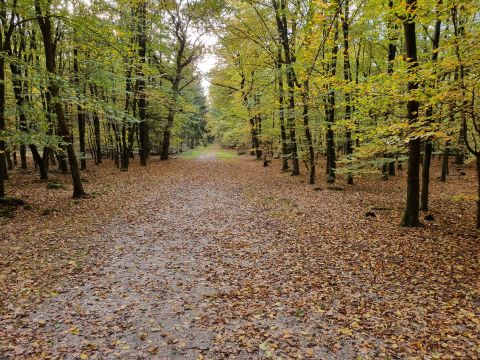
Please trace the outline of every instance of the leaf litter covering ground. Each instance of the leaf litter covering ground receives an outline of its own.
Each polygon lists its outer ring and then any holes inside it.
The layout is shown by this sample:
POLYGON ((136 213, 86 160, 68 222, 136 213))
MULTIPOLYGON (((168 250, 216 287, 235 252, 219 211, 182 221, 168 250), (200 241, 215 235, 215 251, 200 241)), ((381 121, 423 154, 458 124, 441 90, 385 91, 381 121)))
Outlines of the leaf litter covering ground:
MULTIPOLYGON (((374 358, 477 359, 480 355, 480 327, 479 232, 473 229, 474 207, 470 199, 475 190, 474 175, 470 168, 465 176, 459 176, 454 168, 447 183, 432 182, 432 208, 435 221, 420 229, 403 229, 397 225, 402 208, 403 176, 388 181, 359 179, 353 188, 342 185, 346 191, 314 190, 303 179, 279 173, 277 162, 267 168, 248 158, 222 162, 210 156, 195 160, 153 161, 147 170, 136 166, 129 173, 119 173, 107 163, 86 173, 87 189, 96 197, 78 202, 69 199, 70 190, 46 190, 44 184, 32 182, 33 176, 14 175, 10 192, 28 201, 34 209, 19 209, 14 219, 2 220, 0 354, 5 359, 63 358, 68 359, 242 359, 282 358, 343 359, 374 358), (376 218, 365 218, 365 212, 374 208, 376 218)), ((68 182, 68 178, 56 175, 59 181, 68 182)))

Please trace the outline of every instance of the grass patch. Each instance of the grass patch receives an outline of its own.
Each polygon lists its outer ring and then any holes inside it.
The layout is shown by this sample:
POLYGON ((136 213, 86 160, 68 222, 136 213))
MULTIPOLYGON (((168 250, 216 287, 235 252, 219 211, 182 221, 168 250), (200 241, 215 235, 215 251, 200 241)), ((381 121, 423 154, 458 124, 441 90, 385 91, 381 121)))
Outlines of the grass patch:
POLYGON ((181 154, 179 158, 190 160, 197 159, 203 156, 207 156, 212 154, 218 159, 223 160, 227 160, 232 159, 238 157, 237 153, 232 150, 221 149, 219 146, 211 145, 207 147, 198 147, 194 149, 191 149, 181 154))
POLYGON ((231 159, 239 157, 238 156, 235 152, 226 150, 218 150, 216 153, 217 158, 226 160, 231 159))
POLYGON ((207 148, 198 148, 194 149, 191 149, 180 154, 180 158, 191 160, 191 159, 195 159, 202 155, 207 153, 207 148))
POLYGON ((58 190, 64 189, 66 188, 63 184, 59 183, 52 182, 48 184, 47 185, 47 189, 58 190))

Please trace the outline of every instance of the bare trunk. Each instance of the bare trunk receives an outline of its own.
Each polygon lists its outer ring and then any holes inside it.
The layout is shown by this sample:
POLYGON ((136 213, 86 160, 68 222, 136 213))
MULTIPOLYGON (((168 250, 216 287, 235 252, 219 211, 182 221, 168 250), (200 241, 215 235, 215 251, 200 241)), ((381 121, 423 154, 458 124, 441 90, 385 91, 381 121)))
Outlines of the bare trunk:
MULTIPOLYGON (((327 151, 327 172, 328 170, 327 179, 327 183, 334 183, 336 176, 335 172, 336 170, 336 157, 334 133, 333 126, 335 119, 335 92, 331 85, 330 86, 327 97, 326 111, 327 129, 326 135, 327 151)), ((329 69, 330 76, 333 77, 336 75, 336 68, 338 48, 337 39, 338 41, 338 27, 336 26, 334 38, 334 42, 332 50, 332 57, 329 69)))
POLYGON ((303 123, 305 131, 305 136, 307 144, 308 150, 309 176, 309 183, 314 185, 315 181, 315 171, 316 173, 315 164, 315 157, 312 139, 311 133, 309 125, 309 111, 308 102, 309 84, 306 80, 303 85, 302 97, 303 105, 303 123))
POLYGON ((283 78, 281 50, 279 48, 279 59, 277 64, 278 72, 278 91, 279 111, 280 133, 281 137, 282 155, 282 171, 287 171, 289 167, 288 164, 288 157, 287 138, 285 124, 285 117, 284 94, 284 89, 283 78))
MULTIPOLYGON (((73 197, 76 198, 82 197, 86 195, 83 189, 75 151, 72 143, 69 129, 65 117, 63 105, 59 97, 59 89, 58 84, 54 81, 50 80, 48 86, 48 90, 55 102, 54 109, 57 116, 58 128, 58 132, 59 134, 67 144, 66 149, 70 165, 70 170, 73 186, 73 197)), ((44 50, 47 70, 50 74, 51 78, 55 78, 56 74, 55 53, 55 48, 52 35, 51 20, 48 9, 47 11, 46 16, 42 15, 40 4, 40 0, 35 0, 35 6, 37 19, 42 33, 44 44, 44 50)))
MULTIPOLYGON (((420 152, 421 142, 419 138, 410 138, 408 146, 409 153, 407 183, 407 201, 405 210, 401 222, 401 226, 415 227, 420 225, 419 216, 419 176, 420 152)), ((405 43, 407 60, 409 67, 409 71, 412 76, 416 75, 418 65, 417 60, 416 32, 414 19, 410 17, 404 20, 405 43)), ((414 99, 410 99, 407 103, 407 113, 409 124, 414 125, 417 120, 418 116, 419 105, 418 101, 414 99)), ((410 14, 414 15, 416 8, 416 0, 407 0, 406 3, 410 14)), ((411 93, 418 89, 418 83, 414 80, 408 81, 408 91, 411 93)))
POLYGON ((445 182, 446 180, 446 176, 448 175, 448 171, 449 151, 449 141, 446 141, 446 142, 442 158, 442 163, 441 172, 440 181, 445 182))
POLYGON ((137 73, 138 78, 137 82, 138 102, 140 123, 139 124, 139 142, 140 150, 139 148, 140 162, 141 166, 147 166, 148 150, 148 125, 146 121, 146 113, 147 103, 145 89, 145 76, 143 70, 143 66, 145 62, 146 50, 146 1, 142 1, 138 7, 139 18, 138 29, 139 36, 138 37, 138 53, 140 60, 140 62, 137 73))
POLYGON ((422 180, 421 201, 420 210, 427 211, 429 204, 429 190, 430 170, 432 151, 432 142, 427 139, 424 144, 424 151, 422 171, 422 180))

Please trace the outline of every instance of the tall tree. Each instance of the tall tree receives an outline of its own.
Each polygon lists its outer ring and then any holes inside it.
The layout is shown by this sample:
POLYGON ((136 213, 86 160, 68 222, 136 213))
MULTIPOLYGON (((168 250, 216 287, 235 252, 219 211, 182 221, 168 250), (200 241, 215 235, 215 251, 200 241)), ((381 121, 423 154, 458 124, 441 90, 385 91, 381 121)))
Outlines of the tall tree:
POLYGON ((10 49, 11 38, 15 27, 15 16, 17 1, 13 0, 11 6, 7 6, 7 4, 4 0, 0 2, 0 24, 1 28, 0 35, 0 197, 5 197, 5 180, 7 176, 6 157, 6 149, 4 137, 4 133, 6 129, 6 122, 5 118, 6 102, 6 56, 5 56, 10 49))
POLYGON ((69 162, 73 186, 73 197, 78 198, 86 196, 82 183, 75 151, 71 138, 69 129, 66 121, 63 103, 60 97, 60 92, 59 83, 57 77, 56 54, 56 44, 53 38, 53 32, 51 20, 51 1, 47 0, 46 8, 43 13, 40 0, 35 0, 35 6, 36 16, 43 38, 46 69, 49 74, 48 83, 48 91, 52 99, 55 112, 57 117, 58 133, 64 140, 69 162))
MULTIPOLYGON (((406 53, 406 61, 409 67, 408 91, 411 96, 407 102, 407 115, 410 126, 414 127, 418 117, 419 103, 415 96, 415 92, 418 88, 417 71, 418 63, 417 52, 416 29, 415 17, 417 4, 417 0, 406 0, 405 7, 405 12, 403 22, 406 53)), ((410 137, 408 144, 408 153, 409 157, 408 161, 407 184, 407 199, 405 211, 402 217, 401 226, 415 227, 420 225, 419 216, 419 171, 420 161, 421 139, 416 135, 410 137)))

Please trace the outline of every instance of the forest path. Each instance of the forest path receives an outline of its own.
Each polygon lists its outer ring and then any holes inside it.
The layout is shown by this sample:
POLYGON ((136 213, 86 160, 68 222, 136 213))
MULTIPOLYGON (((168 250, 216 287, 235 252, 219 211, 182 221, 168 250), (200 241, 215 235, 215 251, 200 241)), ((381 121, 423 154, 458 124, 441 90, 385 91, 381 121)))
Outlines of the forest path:
MULTIPOLYGON (((385 358, 392 355, 402 358, 423 354, 459 352, 457 358, 468 358, 477 351, 480 336, 475 320, 478 303, 475 293, 478 289, 478 242, 473 238, 450 237, 437 228, 406 230, 396 226, 401 204, 394 203, 399 184, 393 183, 379 195, 378 184, 357 185, 354 191, 314 191, 299 180, 245 157, 228 162, 218 156, 201 160, 181 159, 167 163, 168 172, 160 165, 152 163, 150 171, 163 176, 135 206, 129 204, 99 235, 97 252, 102 254, 101 261, 93 261, 75 276, 57 287, 55 293, 23 318, 18 333, 33 340, 15 347, 7 358, 24 359, 50 358, 57 359, 296 359, 304 358, 329 359, 385 358), (380 219, 365 219, 364 208, 372 204, 393 210, 377 214, 380 219), (439 349, 438 342, 446 336, 450 339, 439 349), (454 337, 459 330, 464 335, 454 337)), ((130 185, 146 191, 140 178, 130 185)))
MULTIPOLYGON (((204 354, 220 359, 231 353, 239 355, 242 351, 244 359, 253 356, 236 346, 228 345, 218 334, 226 331, 219 308, 222 297, 246 290, 237 283, 242 270, 255 271, 257 258, 263 252, 255 243, 268 241, 269 234, 276 231, 274 224, 268 222, 258 227, 258 211, 244 196, 244 188, 235 178, 238 164, 230 164, 217 158, 217 153, 224 150, 209 147, 200 153, 189 165, 170 177, 170 187, 154 191, 143 201, 141 213, 127 213, 107 226, 100 235, 108 247, 101 250, 109 260, 72 288, 65 284, 58 294, 42 304, 30 317, 29 323, 38 324, 34 337, 51 346, 49 353, 55 358, 75 359, 79 358, 124 359, 152 358, 165 359, 198 359, 204 354)), ((230 326, 242 326, 245 319, 237 318, 230 326)), ((32 349, 22 348, 23 355, 30 353, 32 349)), ((249 352, 259 350, 250 343, 249 352)))

